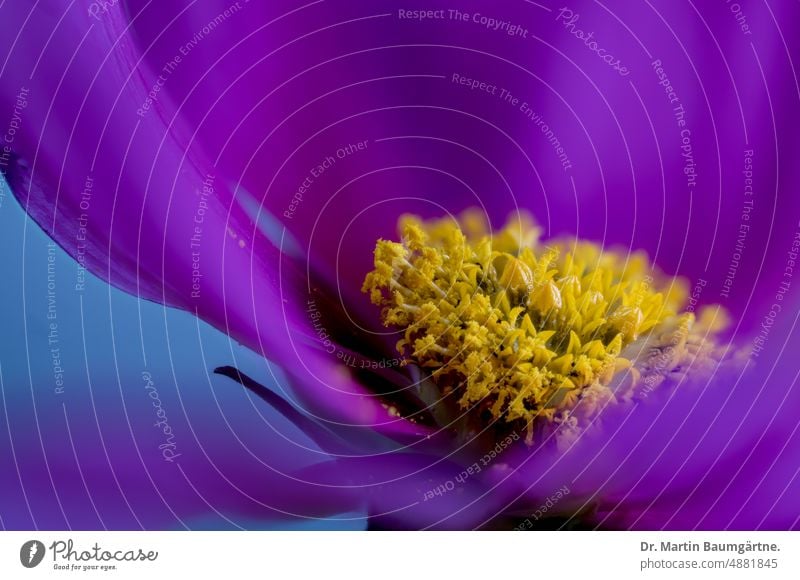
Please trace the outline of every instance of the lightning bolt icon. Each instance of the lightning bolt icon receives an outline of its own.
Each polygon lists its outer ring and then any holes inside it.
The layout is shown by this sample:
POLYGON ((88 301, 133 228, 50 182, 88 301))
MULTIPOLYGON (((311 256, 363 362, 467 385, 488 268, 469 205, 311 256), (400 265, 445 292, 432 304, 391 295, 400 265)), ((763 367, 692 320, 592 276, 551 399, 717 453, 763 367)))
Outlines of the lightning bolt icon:
POLYGON ((28 563, 30 564, 31 563, 38 552, 38 545, 37 543, 33 543, 30 548, 29 555, 29 559, 28 563))

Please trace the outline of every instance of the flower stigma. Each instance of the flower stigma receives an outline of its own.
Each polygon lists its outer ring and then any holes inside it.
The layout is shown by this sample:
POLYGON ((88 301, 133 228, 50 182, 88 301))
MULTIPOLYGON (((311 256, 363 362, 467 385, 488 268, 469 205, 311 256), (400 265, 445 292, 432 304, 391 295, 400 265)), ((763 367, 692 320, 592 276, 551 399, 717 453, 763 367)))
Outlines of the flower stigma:
POLYGON ((395 348, 429 375, 418 387, 420 398, 431 406, 434 417, 459 425, 469 437, 491 425, 502 431, 525 431, 527 444, 553 433, 560 448, 569 444, 591 425, 603 407, 643 399, 656 389, 677 385, 687 373, 712 373, 727 350, 718 345, 717 336, 728 324, 726 313, 716 305, 694 311, 684 280, 660 273, 643 254, 608 249, 592 242, 569 239, 539 243, 540 230, 527 214, 514 214, 500 231, 493 234, 480 212, 468 209, 458 220, 449 218, 427 221, 409 215, 399 219, 400 242, 379 239, 374 252, 374 269, 366 277, 362 289, 381 310, 382 323, 403 333, 395 348))

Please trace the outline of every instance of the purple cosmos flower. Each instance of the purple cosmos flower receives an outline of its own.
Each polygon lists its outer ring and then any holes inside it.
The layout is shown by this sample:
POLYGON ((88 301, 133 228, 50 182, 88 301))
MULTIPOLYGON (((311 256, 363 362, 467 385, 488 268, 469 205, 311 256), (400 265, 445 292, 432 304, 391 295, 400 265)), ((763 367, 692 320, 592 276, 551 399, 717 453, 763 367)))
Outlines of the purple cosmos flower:
MULTIPOLYGON (((57 243, 93 274, 137 296, 191 312, 282 368, 292 388, 275 393, 231 368, 218 368, 287 418, 318 446, 313 450, 291 441, 261 451, 276 456, 299 453, 315 457, 314 466, 288 474, 234 452, 217 464, 200 455, 183 457, 183 479, 133 467, 112 472, 119 487, 150 477, 159 498, 125 510, 109 488, 105 457, 80 457, 82 482, 100 504, 104 525, 157 527, 211 511, 262 518, 367 513, 372 525, 415 528, 530 527, 546 515, 558 514, 557 523, 622 528, 792 528, 798 526, 797 363, 790 358, 797 316, 796 260, 800 203, 791 188, 796 182, 798 79, 797 4, 695 6, 645 2, 618 8, 577 0, 571 4, 462 2, 455 8, 333 1, 77 2, 4 3, 0 95, 5 131, 1 167, 21 205, 57 243), (543 242, 573 237, 604 246, 646 251, 661 271, 688 279, 693 305, 723 304, 733 322, 719 344, 750 355, 744 364, 687 374, 675 389, 657 389, 642 402, 601 407, 602 433, 582 435, 565 447, 512 438, 489 421, 480 445, 427 416, 424 403, 408 394, 429 376, 424 364, 397 365, 399 336, 361 291, 378 239, 396 240, 399 214, 438 218, 477 206, 496 228, 516 210, 528 210, 540 223, 543 242)), ((31 521, 39 527, 62 527, 65 515, 48 505, 31 521)), ((25 486, 33 492, 46 485, 47 472, 33 468, 25 486)), ((122 455, 131 452, 121 430, 106 434, 122 455)), ((29 527, 31 519, 4 516, 5 527, 29 527)), ((71 525, 91 527, 93 519, 73 516, 71 525)))

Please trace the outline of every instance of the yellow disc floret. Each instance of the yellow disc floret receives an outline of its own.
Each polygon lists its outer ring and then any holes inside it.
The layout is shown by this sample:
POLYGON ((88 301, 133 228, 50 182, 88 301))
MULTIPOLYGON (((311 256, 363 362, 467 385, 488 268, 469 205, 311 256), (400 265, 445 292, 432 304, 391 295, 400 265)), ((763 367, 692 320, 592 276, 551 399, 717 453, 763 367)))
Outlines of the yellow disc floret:
POLYGON ((694 313, 684 311, 688 294, 684 282, 655 271, 644 255, 607 250, 594 243, 569 240, 540 244, 539 230, 528 216, 516 215, 494 236, 479 213, 467 211, 459 220, 447 219, 425 222, 413 217, 400 218, 401 242, 378 240, 373 267, 362 287, 381 308, 384 325, 404 330, 396 348, 428 372, 441 400, 454 396, 462 413, 477 422, 492 421, 512 429, 525 428, 529 444, 537 433, 556 430, 560 444, 571 441, 605 405, 645 396, 667 379, 680 377, 688 368, 713 368, 722 351, 711 338, 724 326, 724 316, 718 309, 703 309, 697 322, 694 313))

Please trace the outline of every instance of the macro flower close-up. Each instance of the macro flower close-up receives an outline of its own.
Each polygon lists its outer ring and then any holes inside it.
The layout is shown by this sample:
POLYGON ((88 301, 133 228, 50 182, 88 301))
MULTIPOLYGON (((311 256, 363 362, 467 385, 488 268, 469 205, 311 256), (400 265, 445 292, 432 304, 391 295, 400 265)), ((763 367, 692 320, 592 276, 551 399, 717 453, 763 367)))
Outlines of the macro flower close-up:
POLYGON ((734 2, 459 2, 190 0, 0 2, 0 213, 4 268, 0 370, 0 527, 9 530, 793 530, 800 527, 800 365, 797 360, 800 272, 799 3, 790 1, 734 2))

